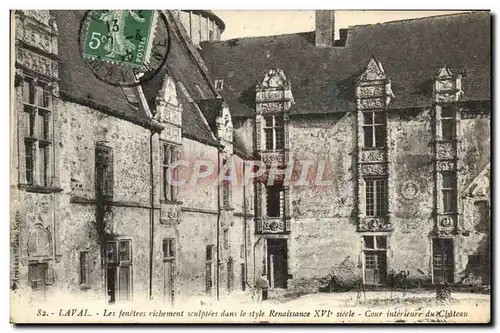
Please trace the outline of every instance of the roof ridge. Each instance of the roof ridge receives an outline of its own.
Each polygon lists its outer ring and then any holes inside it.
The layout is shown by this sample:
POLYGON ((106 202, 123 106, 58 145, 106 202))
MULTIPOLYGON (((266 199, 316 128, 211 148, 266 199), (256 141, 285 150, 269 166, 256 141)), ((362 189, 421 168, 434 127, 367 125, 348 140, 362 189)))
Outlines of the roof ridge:
POLYGON ((348 26, 348 28, 352 28, 372 26, 381 25, 401 23, 405 22, 424 21, 422 20, 436 19, 455 16, 476 14, 484 12, 490 12, 490 10, 478 10, 474 11, 469 11, 450 14, 433 15, 429 16, 403 19, 388 21, 376 23, 364 24, 348 26))

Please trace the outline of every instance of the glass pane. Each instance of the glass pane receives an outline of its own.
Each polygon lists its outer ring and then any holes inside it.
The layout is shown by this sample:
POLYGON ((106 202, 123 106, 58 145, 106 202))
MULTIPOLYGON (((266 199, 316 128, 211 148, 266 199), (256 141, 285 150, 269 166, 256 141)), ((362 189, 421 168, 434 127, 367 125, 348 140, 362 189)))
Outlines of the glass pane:
POLYGON ((442 191, 443 201, 443 212, 446 213, 451 213, 455 211, 455 204, 454 191, 452 190, 444 190, 442 191))
POLYGON ((117 246, 116 242, 110 242, 106 244, 106 254, 107 262, 109 263, 113 263, 117 261, 117 246))
POLYGON ((385 215, 385 205, 386 201, 385 188, 385 181, 381 180, 377 180, 376 183, 376 210, 377 216, 381 216, 385 215))
POLYGON ((276 137, 276 149, 283 149, 284 147, 284 128, 282 127, 275 129, 276 137))
POLYGON ((378 125, 380 126, 375 126, 375 147, 384 147, 386 142, 386 135, 385 126, 383 125, 378 125))
POLYGON ((372 180, 367 180, 366 183, 366 190, 365 194, 366 198, 366 215, 369 216, 374 216, 375 211, 374 210, 374 194, 374 181, 372 180))
POLYGON ((382 111, 377 111, 379 112, 374 112, 374 123, 377 124, 384 124, 385 120, 385 113, 382 111))
POLYGON ((35 114, 35 112, 33 108, 29 106, 25 105, 24 108, 24 123, 26 131, 26 136, 33 137, 34 137, 35 114))
POLYGON ((371 112, 363 112, 364 123, 365 125, 372 124, 373 124, 373 112, 369 111, 371 112))
POLYGON ((445 140, 452 140, 454 135, 454 120, 452 119, 442 119, 441 123, 442 125, 442 139, 445 140))
POLYGON ((212 250, 213 246, 211 245, 207 245, 206 248, 206 261, 210 261, 213 260, 212 250))
POLYGON ((39 166, 40 178, 40 182, 42 186, 47 186, 47 149, 44 147, 40 147, 39 150, 39 166))
POLYGON ((284 125, 284 119, 282 117, 276 116, 275 119, 275 127, 283 127, 284 125))
POLYGON ((265 134, 266 150, 274 150, 273 143, 273 129, 271 128, 265 128, 264 131, 265 134))
POLYGON ((453 118, 455 117, 455 113, 453 108, 451 107, 443 107, 441 113, 441 118, 453 118))
POLYGON ((373 127, 371 126, 364 126, 364 146, 367 147, 374 147, 373 136, 373 127))
POLYGON ((376 236, 376 239, 377 249, 386 249, 387 247, 387 238, 384 236, 376 236))
POLYGON ((372 236, 364 236, 364 248, 369 249, 374 249, 374 237, 372 236))
POLYGON ((455 187, 455 174, 452 172, 443 172, 442 175, 442 180, 443 178, 442 185, 443 189, 454 189, 455 187))
POLYGON ((130 286, 131 274, 131 267, 129 266, 123 266, 125 267, 120 267, 119 272, 119 297, 120 301, 128 301, 130 298, 131 284, 130 286))
POLYGON ((33 144, 30 142, 26 143, 25 144, 25 170, 26 182, 29 184, 33 184, 33 144))
POLYGON ((271 116, 266 116, 268 117, 264 117, 264 126, 267 127, 273 127, 273 117, 271 116))
POLYGON ((279 217, 280 215, 280 188, 276 186, 270 186, 266 188, 266 196, 267 216, 272 217, 279 217))
POLYGON ((131 261, 130 248, 130 241, 120 241, 120 261, 131 261))

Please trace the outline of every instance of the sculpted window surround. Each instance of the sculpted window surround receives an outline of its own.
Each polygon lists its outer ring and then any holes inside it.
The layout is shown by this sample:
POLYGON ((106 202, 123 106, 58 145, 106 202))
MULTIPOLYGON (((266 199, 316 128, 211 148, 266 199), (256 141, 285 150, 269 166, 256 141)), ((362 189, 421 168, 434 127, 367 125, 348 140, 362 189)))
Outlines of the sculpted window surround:
POLYGON ((385 119, 386 115, 384 110, 380 110, 376 111, 363 111, 363 118, 364 148, 383 148, 386 144, 386 121, 385 119))

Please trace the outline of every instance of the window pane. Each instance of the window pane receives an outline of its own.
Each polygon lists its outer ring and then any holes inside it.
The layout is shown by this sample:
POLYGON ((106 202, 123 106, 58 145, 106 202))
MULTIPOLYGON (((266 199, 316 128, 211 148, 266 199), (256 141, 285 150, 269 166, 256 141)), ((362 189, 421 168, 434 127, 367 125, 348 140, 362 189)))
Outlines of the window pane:
POLYGON ((88 284, 88 253, 86 252, 80 252, 80 284, 88 284))
POLYGON ((24 120, 26 131, 26 136, 33 137, 34 137, 35 133, 34 134, 35 116, 35 112, 33 108, 25 105, 24 108, 24 120))
POLYGON ((383 125, 377 125, 379 126, 375 126, 375 147, 384 147, 386 142, 386 135, 385 126, 383 125))
POLYGON ((171 258, 175 256, 175 240, 173 239, 164 239, 163 242, 163 257, 166 258, 171 258))
POLYGON ((375 182, 376 186, 376 214, 377 216, 381 216, 385 215, 386 192, 385 189, 385 181, 383 180, 378 180, 375 182))
POLYGON ((265 128, 264 131, 265 134, 266 150, 274 150, 273 143, 273 129, 271 128, 265 128))
POLYGON ((373 127, 371 126, 364 126, 364 146, 367 147, 374 147, 373 136, 373 127))
POLYGON ((453 108, 451 107, 443 107, 442 110, 441 114, 441 118, 453 118, 455 117, 455 113, 453 108))
POLYGON ((131 242, 127 240, 128 241, 121 241, 119 242, 120 248, 120 261, 131 261, 131 256, 130 252, 131 242))
POLYGON ((46 147, 40 147, 39 150, 39 165, 40 179, 40 183, 43 187, 48 185, 48 174, 47 176, 48 170, 48 159, 47 152, 48 152, 46 147))
POLYGON ((374 216, 375 214, 374 199, 374 181, 372 180, 367 180, 366 183, 366 188, 365 192, 366 198, 366 215, 369 216, 374 216))
POLYGON ((284 121, 283 117, 277 116, 275 118, 275 127, 283 127, 284 125, 284 121))
POLYGON ((279 127, 275 129, 276 139, 276 149, 283 149, 284 147, 284 129, 283 127, 279 127))
POLYGON ((364 248, 369 249, 374 249, 374 237, 372 236, 364 236, 364 248))
POLYGON ((213 245, 207 245, 206 248, 206 261, 212 261, 213 259, 213 245))
POLYGON ((273 127, 273 117, 271 116, 266 116, 268 117, 264 117, 264 126, 267 127, 273 127))
POLYGON ((373 112, 369 111, 370 112, 363 112, 364 124, 367 125, 369 124, 373 124, 373 112))
POLYGON ((25 172, 26 182, 29 184, 33 184, 33 143, 29 142, 25 142, 25 172))
POLYGON ((442 172, 442 177, 443 181, 442 184, 443 189, 454 189, 455 187, 455 174, 452 172, 442 172))
POLYGON ((109 148, 101 147, 96 147, 96 190, 100 195, 107 196, 111 197, 113 193, 113 176, 112 153, 109 148))
POLYGON ((442 125, 442 139, 445 140, 452 140, 454 135, 454 120, 452 119, 442 119, 441 123, 442 125))
POLYGON ((443 212, 446 213, 451 213, 455 211, 455 200, 454 191, 452 190, 444 190, 442 191, 443 201, 443 212))
POLYGON ((377 124, 384 124, 385 122, 385 115, 384 111, 377 111, 379 112, 374 112, 374 123, 377 124))
POLYGON ((130 299, 131 289, 131 285, 130 281, 131 277, 131 267, 129 266, 124 266, 119 268, 119 297, 120 301, 127 301, 130 299))
POLYGON ((110 242, 106 244, 106 254, 107 262, 110 263, 115 263, 117 260, 117 246, 116 242, 110 242))
POLYGON ((280 194, 281 190, 280 187, 276 186, 269 186, 266 188, 266 192, 267 216, 272 217, 280 217, 280 194))
POLYGON ((39 83, 38 96, 38 105, 45 108, 49 108, 51 103, 50 104, 51 101, 50 90, 48 85, 43 83, 39 83))
POLYGON ((377 249, 386 249, 387 247, 387 238, 384 236, 376 236, 376 239, 377 249))

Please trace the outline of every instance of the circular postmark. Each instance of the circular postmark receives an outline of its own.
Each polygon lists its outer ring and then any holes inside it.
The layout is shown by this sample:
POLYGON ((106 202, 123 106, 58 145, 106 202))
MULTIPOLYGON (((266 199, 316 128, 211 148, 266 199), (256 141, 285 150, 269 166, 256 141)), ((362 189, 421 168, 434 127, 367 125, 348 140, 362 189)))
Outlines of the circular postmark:
POLYGON ((94 76, 100 80, 114 86, 136 86, 152 79, 165 65, 170 48, 170 38, 167 19, 163 12, 156 10, 89 10, 84 15, 80 24, 78 38, 80 53, 86 66, 90 69, 94 76))

